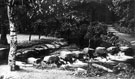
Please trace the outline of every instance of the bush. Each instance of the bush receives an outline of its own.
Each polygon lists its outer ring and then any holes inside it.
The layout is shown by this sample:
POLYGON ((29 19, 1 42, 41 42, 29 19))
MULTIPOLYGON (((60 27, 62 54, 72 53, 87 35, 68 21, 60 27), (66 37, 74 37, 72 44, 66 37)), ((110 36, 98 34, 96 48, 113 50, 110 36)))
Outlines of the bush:
MULTIPOLYGON (((64 22, 62 27, 60 28, 59 33, 60 37, 64 38, 70 43, 68 44, 74 43, 81 47, 81 48, 86 47, 90 46, 89 45, 89 39, 94 40, 96 40, 95 43, 98 44, 100 44, 101 40, 102 41, 100 37, 101 34, 106 34, 107 32, 107 26, 104 24, 98 22, 94 22, 90 25, 86 24, 77 24, 77 22, 76 22, 73 24, 72 24, 69 22, 64 22), (96 43, 96 42, 98 42, 100 43, 96 43)), ((97 45, 94 47, 98 46, 100 45, 97 45)))

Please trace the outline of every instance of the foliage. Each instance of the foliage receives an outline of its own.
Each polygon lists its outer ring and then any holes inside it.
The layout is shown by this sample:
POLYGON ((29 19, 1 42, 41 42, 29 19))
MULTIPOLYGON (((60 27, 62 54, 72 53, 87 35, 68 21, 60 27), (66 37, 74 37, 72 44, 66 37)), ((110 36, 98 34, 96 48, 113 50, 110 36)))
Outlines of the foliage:
POLYGON ((16 19, 17 29, 19 33, 28 33, 35 34, 39 33, 47 36, 51 35, 52 36, 62 37, 66 39, 71 43, 76 43, 81 46, 88 46, 88 40, 92 37, 88 35, 93 32, 91 31, 95 31, 96 32, 91 35, 95 35, 95 33, 100 32, 98 33, 104 32, 103 30, 107 28, 104 28, 104 25, 91 25, 92 22, 96 22, 96 21, 108 23, 112 20, 108 18, 111 18, 112 13, 109 11, 107 6, 108 2, 104 0, 102 0, 103 2, 94 1, 90 1, 84 0, 85 1, 77 0, 25 0, 27 1, 23 0, 19 1, 18 0, 14 0, 15 2, 15 11, 16 19), (95 30, 92 30, 93 29, 95 30))
MULTIPOLYGON (((135 21, 134 16, 134 0, 112 0, 112 5, 110 5, 109 9, 110 7, 110 11, 111 10, 119 17, 118 22, 119 26, 122 27, 124 27, 120 29, 118 28, 119 31, 127 33, 132 33, 130 32, 134 33, 134 25, 135 21), (132 28, 132 32, 131 30, 132 28), (124 30, 126 31, 123 31, 124 30)), ((117 25, 116 27, 118 27, 117 25)))

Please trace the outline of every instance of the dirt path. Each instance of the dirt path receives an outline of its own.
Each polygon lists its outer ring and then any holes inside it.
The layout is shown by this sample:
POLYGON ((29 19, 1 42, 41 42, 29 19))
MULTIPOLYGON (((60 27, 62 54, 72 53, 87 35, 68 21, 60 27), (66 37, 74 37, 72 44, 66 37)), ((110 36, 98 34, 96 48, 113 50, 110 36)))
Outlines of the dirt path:
POLYGON ((11 72, 9 70, 9 66, 7 65, 1 65, 0 68, 0 76, 4 75, 4 79, 105 79, 105 77, 90 77, 88 78, 84 77, 86 78, 82 77, 77 77, 74 75, 72 74, 75 72, 71 71, 62 70, 54 69, 43 69, 45 70, 36 69, 32 67, 26 67, 20 68, 23 70, 11 72))
POLYGON ((72 74, 74 74, 74 71, 70 71, 55 69, 43 69, 45 70, 36 69, 32 67, 21 67, 21 70, 19 71, 15 71, 13 72, 9 71, 9 66, 7 65, 0 65, 0 75, 0 79, 115 79, 117 78, 113 75, 107 75, 99 77, 78 77, 72 74), (3 76, 4 74, 4 78, 1 78, 3 76))
POLYGON ((119 37, 128 41, 134 46, 135 46, 135 37, 134 37, 129 34, 121 33, 113 28, 114 27, 108 27, 108 31, 113 32, 115 32, 115 35, 119 36, 119 37))
POLYGON ((47 69, 43 70, 36 69, 32 67, 26 67, 20 68, 23 70, 12 72, 9 71, 9 66, 5 65, 1 65, 3 66, 0 66, 0 71, 1 69, 0 74, 0 75, 4 75, 4 78, 13 79, 77 79, 79 78, 74 78, 76 77, 69 75, 73 73, 69 71, 56 70, 58 69, 46 70, 47 69))
MULTIPOLYGON (((134 50, 135 52, 135 37, 133 37, 133 36, 129 34, 121 33, 113 28, 114 27, 108 27, 108 31, 113 32, 115 32, 115 35, 122 39, 123 39, 131 43, 132 47, 134 50)), ((135 57, 135 53, 134 51, 134 55, 135 57)))

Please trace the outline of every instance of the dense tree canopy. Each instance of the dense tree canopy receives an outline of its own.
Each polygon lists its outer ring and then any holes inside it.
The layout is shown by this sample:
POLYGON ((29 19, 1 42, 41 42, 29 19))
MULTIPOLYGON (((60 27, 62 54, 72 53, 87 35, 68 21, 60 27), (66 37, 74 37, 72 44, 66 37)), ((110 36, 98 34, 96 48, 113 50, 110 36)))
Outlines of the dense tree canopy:
POLYGON ((129 29, 125 30, 127 29, 118 29, 121 31, 123 30, 123 32, 130 33, 134 33, 135 30, 134 27, 135 20, 134 15, 135 17, 134 11, 135 5, 134 7, 135 1, 133 0, 112 0, 112 5, 110 5, 109 9, 110 7, 110 11, 111 10, 120 18, 118 20, 120 27, 127 28, 129 29))

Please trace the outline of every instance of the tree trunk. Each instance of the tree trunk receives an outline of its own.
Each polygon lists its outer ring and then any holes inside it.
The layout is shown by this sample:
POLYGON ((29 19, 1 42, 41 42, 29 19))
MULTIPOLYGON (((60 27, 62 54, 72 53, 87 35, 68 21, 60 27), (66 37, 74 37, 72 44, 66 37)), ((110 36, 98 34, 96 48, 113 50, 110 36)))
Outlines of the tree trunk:
POLYGON ((31 40, 32 33, 30 31, 29 40, 30 42, 31 40))
POLYGON ((39 40, 41 38, 41 34, 39 32, 39 40))
POLYGON ((11 72, 12 71, 15 71, 17 66, 16 65, 15 60, 16 54, 15 56, 17 49, 17 34, 15 24, 14 15, 13 8, 14 10, 13 3, 14 0, 8 0, 9 5, 8 3, 7 8, 7 12, 9 21, 10 35, 10 49, 8 59, 8 63, 10 67, 11 72))

